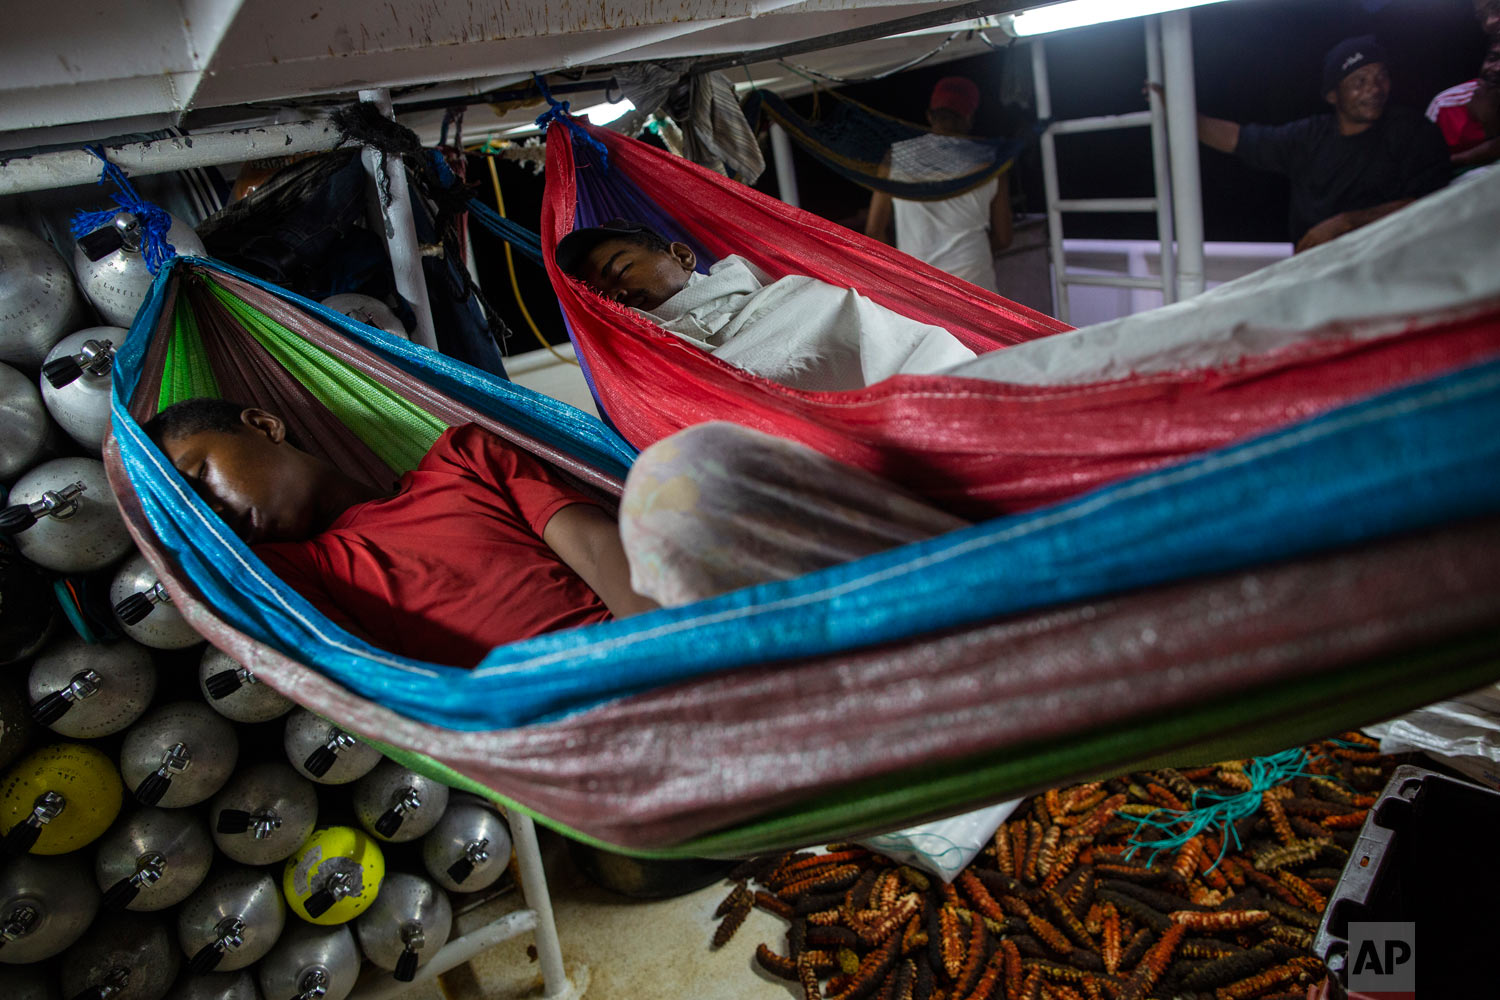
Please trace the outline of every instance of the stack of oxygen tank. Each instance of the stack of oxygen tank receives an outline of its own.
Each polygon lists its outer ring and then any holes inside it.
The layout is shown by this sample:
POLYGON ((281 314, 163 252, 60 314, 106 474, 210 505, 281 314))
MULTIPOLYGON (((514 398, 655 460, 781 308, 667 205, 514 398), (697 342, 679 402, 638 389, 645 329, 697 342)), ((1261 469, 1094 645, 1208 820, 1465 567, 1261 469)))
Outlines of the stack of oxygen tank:
MULTIPOLYGON (((354 990, 363 962, 409 982, 451 936, 450 893, 476 893, 492 887, 511 863, 509 828, 491 804, 404 769, 330 722, 296 706, 192 631, 126 530, 99 457, 109 427, 110 365, 150 284, 129 219, 122 214, 109 232, 82 240, 72 272, 51 245, 27 230, 0 225, 0 999, 135 1000, 238 998, 342 1000, 354 990)), ((191 229, 179 221, 168 233, 179 253, 203 253, 191 229)))

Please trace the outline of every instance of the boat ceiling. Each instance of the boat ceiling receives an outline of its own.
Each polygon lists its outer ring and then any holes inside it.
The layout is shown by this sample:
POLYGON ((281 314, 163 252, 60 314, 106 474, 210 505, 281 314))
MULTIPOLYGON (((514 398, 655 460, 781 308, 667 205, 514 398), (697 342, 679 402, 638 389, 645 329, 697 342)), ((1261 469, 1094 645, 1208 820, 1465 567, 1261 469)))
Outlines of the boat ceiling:
MULTIPOLYGON (((836 77, 864 77, 900 66, 947 42, 925 65, 987 52, 1005 36, 975 14, 1035 6, 1038 0, 957 4, 932 0, 340 0, 45 0, 10 7, 0 49, 0 150, 70 144, 170 126, 199 130, 306 118, 307 107, 347 102, 361 89, 389 88, 402 120, 432 142, 442 110, 401 113, 403 103, 467 98, 525 84, 534 71, 599 82, 598 92, 569 93, 575 109, 603 100, 611 66, 629 62, 708 58, 721 65, 766 49, 795 49, 811 40, 848 41, 892 24, 897 31, 926 20, 917 30, 789 55, 787 61, 836 77)), ((753 81, 791 96, 810 87, 808 80, 775 60, 759 60, 732 72, 742 89, 753 81)), ((480 106, 465 119, 467 136, 503 132, 534 117, 537 109, 480 106)))

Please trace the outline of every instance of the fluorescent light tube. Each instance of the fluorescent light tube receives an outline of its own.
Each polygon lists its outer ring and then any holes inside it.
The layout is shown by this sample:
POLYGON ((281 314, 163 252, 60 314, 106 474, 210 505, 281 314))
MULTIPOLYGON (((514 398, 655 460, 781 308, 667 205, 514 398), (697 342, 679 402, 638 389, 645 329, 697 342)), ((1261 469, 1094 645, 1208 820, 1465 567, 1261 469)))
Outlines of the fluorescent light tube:
POLYGON ((1012 15, 1004 23, 1005 30, 1017 38, 1059 31, 1104 22, 1133 18, 1219 2, 1224 0, 1068 0, 1047 6, 1035 8, 1012 15))

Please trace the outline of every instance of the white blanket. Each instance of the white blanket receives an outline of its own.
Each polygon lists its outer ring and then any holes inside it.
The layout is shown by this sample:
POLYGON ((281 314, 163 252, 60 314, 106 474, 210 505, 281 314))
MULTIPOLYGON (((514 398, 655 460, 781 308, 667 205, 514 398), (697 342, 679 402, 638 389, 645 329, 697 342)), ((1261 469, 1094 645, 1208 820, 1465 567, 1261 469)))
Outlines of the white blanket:
POLYGON ((908 319, 848 289, 836 287, 807 276, 788 276, 772 282, 743 258, 732 254, 712 266, 708 275, 693 274, 683 290, 646 315, 671 332, 731 364, 790 387, 816 391, 836 391, 863 387, 894 375, 932 373, 976 357, 945 329, 908 319))
POLYGON ((1224 366, 1300 343, 1324 339, 1374 340, 1495 306, 1500 297, 1500 165, 1472 173, 1370 226, 1176 304, 994 351, 945 374, 1027 385, 1077 384, 1162 372, 1224 366))

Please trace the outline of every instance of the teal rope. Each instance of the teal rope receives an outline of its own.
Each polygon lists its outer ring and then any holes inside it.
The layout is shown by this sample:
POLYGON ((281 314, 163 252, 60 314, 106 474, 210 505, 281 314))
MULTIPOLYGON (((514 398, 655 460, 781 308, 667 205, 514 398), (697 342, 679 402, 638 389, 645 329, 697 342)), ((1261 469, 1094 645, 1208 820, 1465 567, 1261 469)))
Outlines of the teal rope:
POLYGON ((1159 853, 1180 848, 1193 838, 1207 831, 1223 828, 1219 854, 1210 870, 1217 867, 1226 852, 1231 835, 1238 851, 1242 845, 1234 824, 1239 820, 1254 814, 1260 809, 1263 792, 1301 777, 1319 776, 1305 769, 1309 761, 1303 749, 1295 748, 1265 757, 1253 758, 1244 770, 1252 785, 1251 790, 1230 795, 1195 789, 1191 809, 1185 811, 1162 808, 1143 816, 1124 817, 1137 824, 1137 831, 1128 839, 1131 846, 1125 856, 1128 861, 1141 849, 1150 849, 1153 853, 1147 863, 1152 864, 1159 853), (1145 837, 1148 826, 1162 835, 1150 840, 1145 837))

